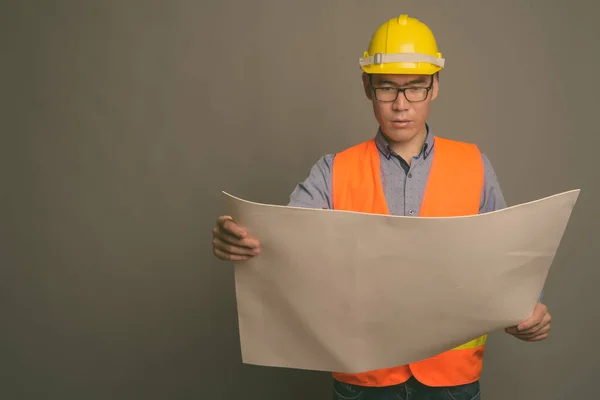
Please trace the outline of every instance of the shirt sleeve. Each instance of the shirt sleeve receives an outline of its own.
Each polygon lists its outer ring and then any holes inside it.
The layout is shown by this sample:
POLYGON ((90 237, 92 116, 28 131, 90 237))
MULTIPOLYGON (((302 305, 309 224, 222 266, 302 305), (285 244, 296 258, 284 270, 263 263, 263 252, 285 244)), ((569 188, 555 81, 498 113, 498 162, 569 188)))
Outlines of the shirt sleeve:
POLYGON ((484 183, 481 198, 479 214, 481 214, 506 208, 506 203, 497 177, 493 167, 487 156, 482 153, 482 157, 484 168, 484 183))
POLYGON ((309 208, 332 209, 331 191, 332 177, 331 179, 333 162, 335 154, 327 154, 319 159, 312 167, 308 176, 304 181, 298 183, 290 195, 290 199, 288 206, 309 208))

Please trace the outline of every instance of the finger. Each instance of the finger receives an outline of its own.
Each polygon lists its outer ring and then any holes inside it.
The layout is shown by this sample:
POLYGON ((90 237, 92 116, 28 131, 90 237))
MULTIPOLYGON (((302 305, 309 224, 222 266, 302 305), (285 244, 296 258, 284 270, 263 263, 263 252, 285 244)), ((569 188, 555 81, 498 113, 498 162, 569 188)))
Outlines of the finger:
POLYGON ((244 261, 249 259, 252 257, 248 256, 232 255, 224 252, 217 248, 214 248, 213 251, 214 255, 218 258, 225 261, 244 261))
POLYGON ((520 339, 530 341, 537 337, 545 335, 549 333, 550 329, 550 325, 549 324, 542 327, 538 330, 535 332, 530 333, 526 334, 519 333, 514 336, 518 337, 520 339))
POLYGON ((527 319, 518 324, 517 329, 519 331, 525 331, 530 329, 534 327, 540 323, 542 319, 543 315, 536 311, 534 314, 527 319))
POLYGON ((228 231, 223 231, 218 228, 213 228, 213 238, 218 238, 225 242, 229 243, 229 244, 241 247, 245 247, 253 249, 257 249, 260 245, 257 239, 249 237, 245 238, 246 239, 241 239, 234 235, 227 232, 228 231))
POLYGON ((549 324, 549 320, 547 323, 541 323, 525 331, 520 331, 517 326, 513 326, 506 328, 505 327, 505 332, 512 335, 519 336, 525 336, 534 334, 544 327, 545 325, 549 324))
POLYGON ((222 216, 218 218, 217 223, 221 230, 227 231, 229 233, 241 239, 246 238, 247 234, 246 230, 241 227, 236 223, 233 220, 230 216, 222 216))
POLYGON ((252 249, 245 247, 236 246, 223 241, 219 238, 213 238, 213 248, 220 250, 224 253, 232 255, 247 256, 254 256, 259 252, 255 249, 252 249))
POLYGON ((531 316, 520 324, 518 325, 518 329, 521 331, 527 330, 538 324, 542 319, 548 312, 548 310, 545 304, 538 302, 535 306, 531 316))
POLYGON ((539 334, 535 336, 528 340, 530 342, 535 342, 540 341, 549 337, 549 332, 544 332, 546 333, 539 334))
POLYGON ((545 326, 549 325, 551 321, 551 317, 549 313, 545 313, 542 319, 539 324, 536 325, 528 329, 519 331, 519 333, 524 334, 530 334, 538 332, 539 330, 545 326))
POLYGON ((516 336, 519 339, 523 341, 530 342, 536 342, 544 339, 548 337, 550 333, 549 334, 549 330, 547 331, 541 332, 534 335, 524 337, 516 336))
POLYGON ((251 249, 246 247, 242 247, 230 244, 221 240, 218 236, 213 239, 213 247, 225 253, 233 255, 248 256, 253 256, 258 254, 258 249, 251 249))
POLYGON ((505 332, 509 334, 514 335, 518 334, 518 331, 516 326, 512 326, 505 329, 505 332))

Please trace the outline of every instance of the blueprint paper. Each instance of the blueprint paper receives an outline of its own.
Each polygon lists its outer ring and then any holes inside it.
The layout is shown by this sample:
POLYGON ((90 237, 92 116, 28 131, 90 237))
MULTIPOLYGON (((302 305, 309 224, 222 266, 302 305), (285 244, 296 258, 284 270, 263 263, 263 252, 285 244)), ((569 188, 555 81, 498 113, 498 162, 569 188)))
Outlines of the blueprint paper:
POLYGON ((485 334, 517 324, 528 317, 534 309, 580 191, 573 190, 531 202, 480 215, 459 217, 407 217, 261 204, 244 200, 223 192, 229 215, 261 242, 261 254, 250 260, 234 263, 240 339, 243 362, 256 365, 325 371, 355 373, 407 364, 431 357, 485 334))

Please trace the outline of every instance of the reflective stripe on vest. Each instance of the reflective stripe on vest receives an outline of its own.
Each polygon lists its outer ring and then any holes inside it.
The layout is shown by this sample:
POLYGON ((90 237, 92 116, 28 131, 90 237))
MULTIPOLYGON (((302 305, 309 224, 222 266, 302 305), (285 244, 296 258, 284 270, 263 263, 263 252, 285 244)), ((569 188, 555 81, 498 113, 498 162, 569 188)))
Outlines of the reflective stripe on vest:
MULTIPOLYGON (((432 163, 419 215, 425 217, 454 216, 473 215, 478 213, 484 178, 483 162, 478 148, 471 144, 435 137, 432 163)), ((407 365, 353 374, 333 372, 334 378, 340 381, 361 386, 388 386, 403 383, 412 376, 427 386, 453 386, 470 383, 480 379, 486 336, 482 336, 467 343, 428 359, 407 365)), ((381 181, 379 153, 374 138, 337 154, 334 159, 332 174, 332 196, 334 209, 381 214, 389 214, 381 181)))

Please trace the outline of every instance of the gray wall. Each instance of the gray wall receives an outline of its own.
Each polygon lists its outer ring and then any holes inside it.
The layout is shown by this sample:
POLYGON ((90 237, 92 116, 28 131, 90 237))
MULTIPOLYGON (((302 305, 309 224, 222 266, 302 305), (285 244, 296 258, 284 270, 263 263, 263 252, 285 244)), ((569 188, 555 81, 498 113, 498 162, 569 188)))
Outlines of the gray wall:
POLYGON ((598 108, 598 29, 595 1, 568 1, 437 2, 359 1, 44 1, 4 1, 0 12, 3 47, 1 69, 0 303, 3 311, 0 333, 0 398, 7 399, 276 399, 330 398, 329 374, 241 365, 231 265, 212 258, 209 233, 217 216, 224 212, 221 189, 255 201, 284 204, 290 191, 322 154, 342 149, 372 136, 376 128, 369 104, 363 96, 357 62, 377 24, 403 12, 416 16, 430 24, 448 61, 430 123, 437 134, 478 143, 493 162, 510 205, 581 187, 582 193, 547 284, 545 299, 554 317, 552 337, 539 344, 522 343, 502 333, 492 334, 486 355, 483 385, 485 400, 592 398, 600 374, 599 313, 596 309, 599 272, 598 184, 596 115, 598 108))

